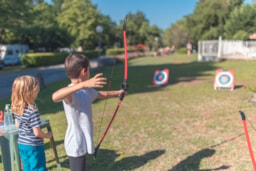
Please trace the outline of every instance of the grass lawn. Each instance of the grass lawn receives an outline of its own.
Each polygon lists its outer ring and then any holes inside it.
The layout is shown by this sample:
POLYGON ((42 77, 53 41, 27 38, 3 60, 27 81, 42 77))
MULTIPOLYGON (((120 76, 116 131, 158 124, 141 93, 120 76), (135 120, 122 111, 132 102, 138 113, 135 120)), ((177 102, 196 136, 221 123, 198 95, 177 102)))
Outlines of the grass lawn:
MULTIPOLYGON (((256 87, 256 61, 237 61, 239 60, 197 63, 197 55, 174 55, 159 57, 142 57, 129 60, 128 77, 129 87, 128 94, 125 98, 109 131, 102 144, 95 162, 92 155, 88 155, 88 170, 99 171, 105 170, 110 171, 136 170, 145 171, 179 171, 218 170, 249 171, 253 170, 244 132, 241 118, 238 111, 243 110, 251 124, 256 126, 256 108, 256 104, 248 103, 248 99, 252 96, 252 92, 244 89, 243 85, 256 87), (220 68, 225 70, 233 69, 235 73, 235 87, 234 91, 223 90, 217 91, 213 89, 215 71, 220 68), (152 80, 155 69, 170 68, 169 85, 162 87, 152 87, 152 80)), ((66 120, 61 103, 53 103, 50 96, 55 90, 68 84, 68 80, 63 80, 54 83, 41 90, 37 102, 42 118, 49 119, 51 124, 60 160, 63 170, 69 170, 68 159, 65 153, 63 142, 66 128, 66 120)), ((97 145, 118 103, 118 98, 93 102, 95 146, 97 145), (106 108, 103 116, 105 104, 106 108)), ((123 79, 123 64, 118 64, 115 68, 110 89, 119 89, 123 79)), ((47 164, 48 170, 56 170, 54 155, 50 147, 50 142, 45 140, 47 164)), ((256 136, 254 128, 247 123, 253 150, 256 151, 256 136)), ((109 77, 112 67, 106 67, 102 71, 106 77, 109 77)), ((3 109, 4 104, 10 102, 10 98, 0 101, 0 108, 3 109)))

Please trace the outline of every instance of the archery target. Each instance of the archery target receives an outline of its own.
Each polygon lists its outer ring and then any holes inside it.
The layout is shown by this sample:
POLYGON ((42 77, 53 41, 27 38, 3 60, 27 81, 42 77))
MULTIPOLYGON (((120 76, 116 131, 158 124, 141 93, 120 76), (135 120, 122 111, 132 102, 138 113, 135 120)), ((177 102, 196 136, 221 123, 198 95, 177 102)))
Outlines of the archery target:
POLYGON ((214 87, 215 89, 220 88, 228 88, 233 89, 234 87, 234 72, 232 70, 226 71, 218 70, 216 71, 215 80, 214 87))
POLYGON ((166 85, 168 83, 169 73, 169 69, 166 69, 162 70, 155 70, 153 80, 153 85, 166 85))

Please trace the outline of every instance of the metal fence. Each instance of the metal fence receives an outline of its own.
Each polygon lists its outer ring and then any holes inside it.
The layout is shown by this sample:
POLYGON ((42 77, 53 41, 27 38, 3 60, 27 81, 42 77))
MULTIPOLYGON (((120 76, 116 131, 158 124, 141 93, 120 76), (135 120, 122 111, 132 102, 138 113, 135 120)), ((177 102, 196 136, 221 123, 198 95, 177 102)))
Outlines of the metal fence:
POLYGON ((199 41, 198 44, 198 60, 201 61, 210 61, 218 59, 256 59, 256 41, 252 41, 222 40, 220 36, 219 40, 207 40, 199 41))

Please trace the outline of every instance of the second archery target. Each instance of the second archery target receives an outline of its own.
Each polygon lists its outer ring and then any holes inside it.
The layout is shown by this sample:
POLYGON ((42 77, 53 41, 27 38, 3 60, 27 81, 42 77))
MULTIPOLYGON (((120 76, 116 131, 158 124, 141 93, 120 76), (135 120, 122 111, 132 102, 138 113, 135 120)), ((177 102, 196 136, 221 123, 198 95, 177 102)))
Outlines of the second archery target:
POLYGON ((224 71, 220 69, 216 71, 214 83, 214 88, 215 90, 220 89, 226 89, 233 90, 235 85, 234 82, 234 71, 232 70, 224 71))
POLYGON ((168 83, 169 75, 169 69, 165 69, 161 70, 155 70, 153 80, 153 85, 166 85, 168 83))

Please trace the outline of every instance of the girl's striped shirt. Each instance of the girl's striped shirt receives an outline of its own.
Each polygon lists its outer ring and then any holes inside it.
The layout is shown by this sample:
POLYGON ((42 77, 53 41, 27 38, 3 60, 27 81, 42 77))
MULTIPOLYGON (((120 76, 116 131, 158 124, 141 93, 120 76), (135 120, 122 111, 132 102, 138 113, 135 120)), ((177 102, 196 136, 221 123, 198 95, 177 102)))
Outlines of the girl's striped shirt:
POLYGON ((37 109, 38 108, 33 108, 26 106, 22 116, 15 114, 14 115, 17 120, 19 124, 19 130, 18 143, 21 144, 35 146, 39 146, 43 145, 43 139, 35 136, 33 132, 33 128, 38 127, 40 127, 41 122, 40 119, 40 115, 37 109))

